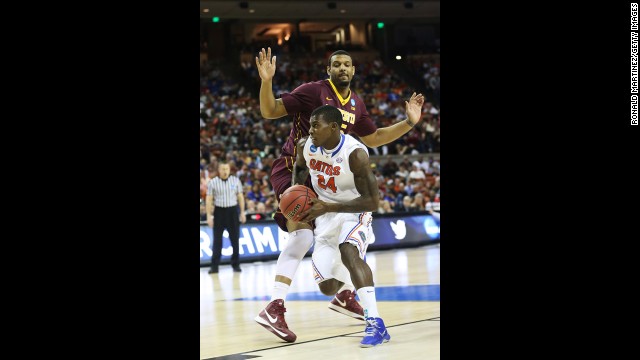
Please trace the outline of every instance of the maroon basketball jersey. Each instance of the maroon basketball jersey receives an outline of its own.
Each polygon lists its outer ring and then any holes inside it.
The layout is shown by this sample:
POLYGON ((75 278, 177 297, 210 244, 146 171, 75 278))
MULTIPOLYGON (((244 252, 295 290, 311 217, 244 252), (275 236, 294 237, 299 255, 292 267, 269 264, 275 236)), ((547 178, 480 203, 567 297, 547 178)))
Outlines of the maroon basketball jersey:
POLYGON ((290 134, 282 149, 282 156, 292 156, 295 160, 295 144, 300 138, 308 136, 311 112, 322 105, 330 105, 339 109, 343 116, 341 132, 347 134, 353 133, 360 137, 370 135, 378 129, 366 110, 364 102, 352 90, 347 98, 343 99, 329 79, 302 84, 290 93, 283 93, 281 97, 288 114, 292 117, 293 126, 290 134))

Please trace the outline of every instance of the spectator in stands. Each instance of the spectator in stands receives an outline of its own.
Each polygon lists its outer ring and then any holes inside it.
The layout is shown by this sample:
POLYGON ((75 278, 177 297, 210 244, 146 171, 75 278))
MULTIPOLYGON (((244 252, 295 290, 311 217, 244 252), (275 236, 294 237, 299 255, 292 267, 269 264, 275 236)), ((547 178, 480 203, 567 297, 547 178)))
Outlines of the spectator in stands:
POLYGON ((256 207, 258 207, 261 202, 263 208, 267 199, 260 189, 260 184, 256 182, 252 186, 251 190, 247 194, 247 199, 254 201, 256 203, 256 207))
POLYGON ((383 165, 382 170, 382 175, 386 177, 392 177, 396 172, 399 169, 397 164, 393 160, 390 156, 386 156, 387 160, 385 164, 383 165))
POLYGON ((408 195, 413 196, 414 193, 420 190, 418 189, 420 188, 416 189, 414 187, 416 183, 414 179, 409 179, 409 182, 405 185, 406 184, 402 184, 404 192, 408 195))
POLYGON ((204 199, 201 198, 200 201, 200 222, 207 221, 207 216, 206 207, 204 199))
POLYGON ((206 199, 207 188, 207 184, 209 180, 208 176, 207 175, 203 169, 200 173, 200 195, 201 199, 206 199))
POLYGON ((415 179, 422 180, 426 179, 426 176, 422 169, 417 167, 416 165, 412 165, 412 169, 410 173, 409 174, 409 179, 415 179))
POLYGON ((261 214, 265 214, 267 212, 266 208, 265 203, 261 202, 258 202, 256 208, 257 212, 261 214))
POLYGON ((420 156, 419 158, 412 163, 412 165, 419 169, 423 170, 425 174, 431 173, 430 168, 430 162, 424 159, 424 156, 420 156))
POLYGON ((411 206, 413 202, 411 196, 407 195, 402 198, 402 203, 400 208, 399 211, 408 212, 414 211, 413 210, 413 208, 411 206))
POLYGON ((410 206, 411 211, 425 211, 425 207, 424 196, 422 193, 416 193, 410 206))
POLYGON ((429 159, 430 166, 432 170, 432 173, 440 174, 440 165, 439 161, 435 160, 433 156, 430 156, 429 159))
POLYGON ((246 207, 245 214, 248 215, 254 214, 258 212, 256 208, 256 202, 247 198, 246 201, 246 207))
MULTIPOLYGON (((429 116, 429 120, 425 122, 425 142, 428 148, 428 152, 430 153, 434 152, 435 147, 436 143, 435 133, 436 131, 436 121, 430 114, 429 116)), ((428 170, 424 170, 427 171, 428 173, 428 170)))
POLYGON ((410 161, 408 156, 403 156, 403 158, 402 162, 398 165, 403 166, 409 171, 409 169, 411 169, 412 162, 410 161))
POLYGON ((406 182, 408 180, 409 172, 405 166, 400 164, 399 169, 394 175, 399 178, 404 182, 406 182))
POLYGON ((391 204, 394 202, 388 200, 381 197, 380 198, 380 202, 378 206, 378 213, 381 214, 386 214, 394 212, 392 206, 391 208, 391 204))

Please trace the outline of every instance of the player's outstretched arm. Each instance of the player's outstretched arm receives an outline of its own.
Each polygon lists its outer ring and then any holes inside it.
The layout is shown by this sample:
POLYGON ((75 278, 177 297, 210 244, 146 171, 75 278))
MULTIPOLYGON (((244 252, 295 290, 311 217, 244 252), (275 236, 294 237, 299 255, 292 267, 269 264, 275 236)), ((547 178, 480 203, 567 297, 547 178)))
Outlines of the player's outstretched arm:
POLYGON ((410 101, 405 101, 407 117, 406 121, 402 121, 388 127, 380 128, 374 133, 360 138, 364 144, 370 147, 376 147, 391 143, 396 140, 409 131, 422 119, 422 107, 424 103, 424 96, 421 94, 417 94, 414 92, 409 100, 410 101))
POLYGON ((267 52, 263 47, 255 59, 257 68, 261 79, 260 96, 260 110, 263 117, 267 119, 276 119, 288 115, 281 99, 275 99, 272 88, 272 80, 275 74, 276 64, 276 57, 271 55, 271 50, 269 46, 267 52))

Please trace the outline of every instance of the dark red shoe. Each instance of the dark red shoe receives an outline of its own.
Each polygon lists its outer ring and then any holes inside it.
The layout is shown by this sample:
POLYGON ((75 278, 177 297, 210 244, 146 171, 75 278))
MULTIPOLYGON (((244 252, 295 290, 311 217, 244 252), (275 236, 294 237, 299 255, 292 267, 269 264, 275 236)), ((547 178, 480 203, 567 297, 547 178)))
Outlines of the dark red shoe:
POLYGON ((335 295, 328 307, 333 310, 345 315, 361 320, 365 320, 363 308, 360 305, 355 298, 355 292, 347 290, 343 290, 343 291, 335 295))
POLYGON ((286 311, 282 299, 276 299, 268 304, 259 314, 254 320, 262 326, 280 338, 288 342, 294 342, 298 337, 288 329, 284 314, 286 311))

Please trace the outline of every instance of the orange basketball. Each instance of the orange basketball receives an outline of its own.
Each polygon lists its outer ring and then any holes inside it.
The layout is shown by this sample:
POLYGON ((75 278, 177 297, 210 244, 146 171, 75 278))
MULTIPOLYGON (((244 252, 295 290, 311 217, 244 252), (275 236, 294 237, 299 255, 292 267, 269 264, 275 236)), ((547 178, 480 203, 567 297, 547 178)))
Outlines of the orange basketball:
POLYGON ((279 207, 283 215, 288 219, 293 221, 297 221, 299 214, 311 207, 310 200, 317 197, 311 189, 303 185, 295 185, 288 188, 282 195, 279 202, 279 207))

